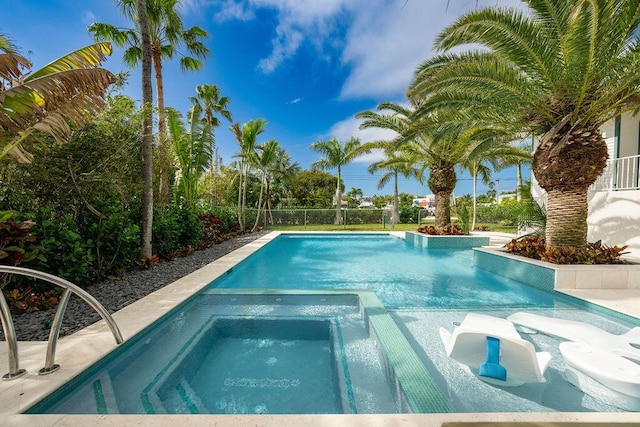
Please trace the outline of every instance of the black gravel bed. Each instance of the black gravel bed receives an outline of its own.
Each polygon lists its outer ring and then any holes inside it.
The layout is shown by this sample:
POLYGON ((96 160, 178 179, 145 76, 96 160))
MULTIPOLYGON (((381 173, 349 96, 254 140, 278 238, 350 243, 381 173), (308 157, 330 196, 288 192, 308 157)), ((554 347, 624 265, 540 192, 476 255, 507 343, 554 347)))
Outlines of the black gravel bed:
MULTIPOLYGON (((162 261, 152 268, 146 269, 137 269, 127 272, 122 280, 108 280, 89 286, 86 290, 95 298, 111 313, 115 312, 157 290, 199 269, 213 261, 265 235, 263 231, 238 236, 207 249, 196 251, 192 255, 169 261, 162 261)), ((26 314, 12 315, 17 335, 19 341, 47 341, 51 324, 54 317, 56 307, 49 310, 26 314)), ((81 299, 72 294, 67 306, 60 331, 60 336, 69 335, 100 320, 100 315, 81 299)), ((0 324, 0 339, 4 340, 4 334, 0 324)))

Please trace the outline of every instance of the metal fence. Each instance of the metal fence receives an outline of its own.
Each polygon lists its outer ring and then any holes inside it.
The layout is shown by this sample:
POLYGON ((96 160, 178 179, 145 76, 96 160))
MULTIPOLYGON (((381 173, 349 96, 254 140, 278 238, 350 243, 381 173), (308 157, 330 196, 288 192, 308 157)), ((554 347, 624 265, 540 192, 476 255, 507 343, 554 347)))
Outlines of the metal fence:
MULTIPOLYGON (((328 225, 335 224, 336 214, 336 209, 277 209, 270 212, 261 212, 261 217, 258 223, 266 228, 270 226, 297 226, 318 225, 328 225)), ((343 209, 341 212, 341 220, 340 224, 344 225, 375 224, 385 225, 390 223, 391 219, 391 211, 383 209, 343 209)), ((254 223, 257 213, 255 209, 246 209, 246 217, 248 223, 254 223)), ((427 211, 421 210, 416 213, 416 218, 411 218, 411 223, 418 223, 428 215, 427 211)))

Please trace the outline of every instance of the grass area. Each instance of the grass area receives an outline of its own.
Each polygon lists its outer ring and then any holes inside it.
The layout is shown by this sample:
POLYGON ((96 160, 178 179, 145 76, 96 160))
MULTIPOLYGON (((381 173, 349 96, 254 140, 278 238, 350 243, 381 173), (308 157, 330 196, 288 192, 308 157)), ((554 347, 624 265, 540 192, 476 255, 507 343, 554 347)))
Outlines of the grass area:
MULTIPOLYGON (((266 230, 291 231, 416 231, 418 226, 414 223, 408 224, 397 224, 394 226, 387 224, 383 228, 383 224, 357 224, 337 225, 329 224, 289 225, 269 226, 266 230)), ((489 231, 509 233, 517 233, 517 226, 507 226, 499 224, 478 224, 487 226, 489 231)), ((434 217, 423 219, 422 225, 434 225, 434 217)))

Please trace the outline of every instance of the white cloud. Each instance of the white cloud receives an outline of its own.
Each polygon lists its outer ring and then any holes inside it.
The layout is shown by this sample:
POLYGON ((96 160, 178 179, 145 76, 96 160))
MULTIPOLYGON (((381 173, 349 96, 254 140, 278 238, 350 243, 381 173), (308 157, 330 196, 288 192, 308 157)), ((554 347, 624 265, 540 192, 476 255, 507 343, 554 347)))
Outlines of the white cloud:
MULTIPOLYGON (((254 10, 244 2, 238 2, 234 0, 224 0, 218 7, 218 12, 214 15, 215 19, 222 22, 232 20, 249 21, 255 18, 254 10)), ((194 4, 198 2, 198 0, 189 0, 194 4)), ((193 7, 198 7, 194 5, 193 7)))
MULTIPOLYGON (((352 137, 358 137, 362 143, 383 140, 389 140, 396 137, 396 133, 390 130, 377 128, 359 129, 361 120, 351 117, 334 124, 326 135, 326 138, 336 138, 342 143, 352 137)), ((370 154, 364 155, 357 158, 354 163, 371 163, 382 160, 384 157, 382 150, 373 150, 370 154)))
POLYGON ((90 11, 83 11, 81 15, 81 22, 86 25, 89 25, 98 21, 95 15, 90 11))
POLYGON ((382 1, 360 0, 225 0, 220 4, 205 0, 185 0, 190 5, 216 4, 216 19, 223 20, 235 19, 247 21, 255 18, 255 11, 260 8, 275 10, 277 21, 271 54, 259 61, 258 68, 266 74, 273 73, 286 60, 293 57, 306 40, 318 50, 319 57, 326 56, 325 48, 329 46, 342 49, 340 60, 352 69, 342 88, 340 99, 365 98, 396 98, 405 91, 417 66, 432 55, 432 46, 436 35, 446 26, 462 14, 478 6, 504 6, 523 5, 520 0, 392 0, 382 1))
POLYGON ((300 97, 293 99, 292 100, 287 103, 289 104, 297 104, 301 102, 302 100, 302 98, 298 98, 300 97))

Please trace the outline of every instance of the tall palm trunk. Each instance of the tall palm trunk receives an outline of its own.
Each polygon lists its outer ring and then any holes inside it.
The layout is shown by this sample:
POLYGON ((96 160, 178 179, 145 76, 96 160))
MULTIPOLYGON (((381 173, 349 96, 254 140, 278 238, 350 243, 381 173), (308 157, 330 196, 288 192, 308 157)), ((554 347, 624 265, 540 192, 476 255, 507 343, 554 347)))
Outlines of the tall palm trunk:
POLYGON ((273 218, 271 210, 270 200, 271 196, 271 177, 269 173, 266 178, 265 203, 264 201, 265 208, 267 211, 269 216, 270 224, 273 224, 273 218))
POLYGON ((249 167, 248 163, 245 167, 243 182, 241 209, 242 220, 242 225, 241 230, 243 234, 246 230, 246 204, 247 188, 247 184, 249 171, 249 167))
POLYGON ((541 187, 547 191, 546 248, 551 248, 567 245, 575 247, 585 247, 587 242, 587 224, 586 220, 588 211, 587 194, 588 188, 603 172, 608 157, 606 145, 598 129, 570 128, 566 129, 553 129, 544 135, 533 159, 533 172, 541 187))
POLYGON ((152 58, 155 75, 156 91, 158 115, 158 192, 158 203, 165 204, 169 202, 170 186, 171 152, 166 132, 165 108, 164 103, 163 73, 160 46, 153 46, 152 58))
POLYGON ((522 201, 522 189, 523 185, 522 172, 522 162, 518 162, 517 165, 517 178, 516 197, 516 201, 519 203, 523 202, 522 201))
POLYGON ((440 164, 432 166, 428 182, 429 187, 435 195, 436 201, 435 224, 438 227, 445 227, 451 224, 451 210, 450 199, 456 183, 456 177, 454 165, 447 162, 441 162, 440 164))
POLYGON ((242 201, 243 187, 243 183, 244 165, 242 162, 239 169, 238 184, 238 194, 237 211, 238 223, 240 227, 240 230, 244 230, 243 213, 242 201))
POLYGON ((476 219, 477 215, 477 163, 475 162, 473 163, 472 172, 473 189, 472 204, 472 219, 471 230, 475 230, 476 219))
POLYGON ((336 196, 336 216, 334 222, 334 224, 338 225, 342 222, 341 205, 341 196, 342 198, 341 189, 341 169, 339 165, 338 167, 337 181, 336 196))
POLYGON ((260 217, 261 209, 263 202, 263 200, 264 180, 261 180, 261 185, 257 210, 256 217, 254 225, 251 230, 251 232, 254 232, 258 226, 259 221, 260 217))
POLYGON ((399 223, 399 204, 398 181, 398 173, 394 171, 394 193, 393 202, 392 225, 392 229, 395 224, 399 223))
POLYGON ((151 106, 153 101, 152 97, 151 76, 151 48, 145 1, 143 0, 137 0, 137 10, 142 42, 142 83, 143 113, 142 156, 143 180, 144 184, 143 193, 141 258, 151 258, 152 254, 152 235, 153 213, 153 161, 152 154, 153 150, 152 137, 152 111, 151 106))

